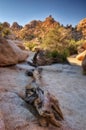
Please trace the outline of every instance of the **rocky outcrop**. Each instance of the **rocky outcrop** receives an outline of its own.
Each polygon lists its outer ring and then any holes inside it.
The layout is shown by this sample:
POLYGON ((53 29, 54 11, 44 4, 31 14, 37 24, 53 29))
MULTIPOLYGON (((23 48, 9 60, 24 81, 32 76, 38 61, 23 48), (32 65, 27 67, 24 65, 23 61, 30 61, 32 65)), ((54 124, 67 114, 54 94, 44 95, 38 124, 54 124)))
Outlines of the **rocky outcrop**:
POLYGON ((17 47, 15 43, 14 45, 14 42, 10 40, 8 40, 8 41, 2 38, 0 38, 0 66, 6 66, 16 64, 19 62, 21 62, 25 60, 28 56, 28 52, 24 51, 22 51, 18 46, 17 47))
POLYGON ((25 25, 26 28, 31 29, 29 28, 34 28, 39 24, 41 24, 41 21, 34 20, 32 21, 28 24, 25 25))
POLYGON ((52 28, 58 27, 57 26, 67 28, 65 29, 70 30, 70 32, 69 36, 71 33, 73 39, 74 38, 76 40, 80 40, 82 38, 86 39, 86 18, 82 19, 78 24, 76 27, 72 27, 72 25, 68 25, 65 27, 63 25, 59 25, 61 24, 53 18, 51 14, 50 16, 46 17, 44 21, 36 20, 34 20, 27 24, 23 27, 16 22, 13 22, 12 26, 9 26, 11 25, 7 22, 4 22, 3 25, 5 28, 8 28, 13 31, 13 32, 16 36, 16 38, 26 39, 27 40, 31 40, 37 38, 41 38, 39 37, 43 38, 50 29, 51 31, 51 27, 52 28))
POLYGON ((22 29, 22 26, 17 23, 18 22, 13 22, 12 26, 11 27, 12 30, 18 30, 22 29))
POLYGON ((4 28, 10 28, 10 24, 8 22, 4 22, 3 25, 4 28))
POLYGON ((82 32, 84 40, 85 38, 86 40, 86 18, 85 18, 81 20, 77 26, 77 30, 80 30, 82 32))
POLYGON ((42 24, 42 27, 44 27, 48 29, 48 27, 52 28, 58 25, 60 25, 58 21, 57 23, 51 15, 50 16, 46 18, 42 24))
POLYGON ((53 19, 51 15, 48 17, 43 21, 37 20, 39 21, 35 20, 34 20, 24 26, 20 31, 18 35, 19 38, 23 38, 29 40, 31 40, 37 37, 44 37, 44 36, 46 33, 47 32, 52 28, 53 28, 60 25, 59 22, 55 21, 54 18, 53 19))

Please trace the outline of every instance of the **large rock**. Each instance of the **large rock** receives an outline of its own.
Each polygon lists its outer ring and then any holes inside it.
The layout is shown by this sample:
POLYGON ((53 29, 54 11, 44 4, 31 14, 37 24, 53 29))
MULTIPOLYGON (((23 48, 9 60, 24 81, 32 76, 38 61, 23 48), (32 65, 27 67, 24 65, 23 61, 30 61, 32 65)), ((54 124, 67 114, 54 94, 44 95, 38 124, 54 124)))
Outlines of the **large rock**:
POLYGON ((78 53, 81 53, 86 50, 86 42, 84 42, 84 43, 80 45, 77 49, 78 53))
POLYGON ((83 73, 86 74, 86 54, 82 62, 82 65, 83 73))
POLYGON ((86 54, 86 50, 76 56, 77 59, 81 61, 83 61, 84 58, 86 54))
POLYGON ((25 50, 25 47, 22 40, 14 40, 14 42, 20 49, 25 50))
POLYGON ((3 115, 1 109, 0 111, 0 130, 5 130, 5 127, 3 115))
POLYGON ((13 41, 9 40, 8 41, 2 38, 0 38, 0 66, 6 66, 16 64, 19 62, 21 62, 25 60, 28 56, 28 52, 27 51, 23 51, 16 45, 15 45, 13 41))

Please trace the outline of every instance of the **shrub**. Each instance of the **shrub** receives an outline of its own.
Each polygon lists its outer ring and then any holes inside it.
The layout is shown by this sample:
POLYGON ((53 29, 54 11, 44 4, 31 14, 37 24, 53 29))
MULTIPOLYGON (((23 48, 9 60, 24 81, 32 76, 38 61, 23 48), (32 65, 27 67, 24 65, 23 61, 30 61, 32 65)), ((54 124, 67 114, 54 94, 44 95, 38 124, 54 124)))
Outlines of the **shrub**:
POLYGON ((25 42, 24 44, 26 48, 27 48, 32 51, 35 46, 36 46, 35 43, 31 42, 25 42))
POLYGON ((61 52, 61 57, 63 61, 63 62, 67 61, 67 58, 70 54, 69 50, 67 48, 65 49, 61 52))
POLYGON ((57 60, 57 63, 59 61, 63 63, 67 61, 67 57, 69 56, 69 50, 67 49, 65 49, 60 52, 56 50, 48 50, 46 54, 46 58, 48 58, 52 59, 52 58, 56 60, 57 60))
POLYGON ((3 26, 1 22, 0 24, 0 31, 4 30, 3 29, 3 26))
POLYGON ((56 58, 58 55, 59 54, 57 50, 53 50, 51 53, 51 56, 54 58, 56 58))

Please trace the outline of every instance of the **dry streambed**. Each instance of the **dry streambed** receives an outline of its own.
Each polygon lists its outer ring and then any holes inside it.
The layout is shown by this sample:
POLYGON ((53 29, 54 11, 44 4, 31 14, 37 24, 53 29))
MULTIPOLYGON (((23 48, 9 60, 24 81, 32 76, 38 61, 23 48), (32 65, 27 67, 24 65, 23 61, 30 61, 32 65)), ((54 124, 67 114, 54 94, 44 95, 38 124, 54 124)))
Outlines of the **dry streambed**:
POLYGON ((82 75, 82 71, 80 66, 74 66, 58 64, 47 66, 42 67, 43 69, 43 74, 42 72, 43 80, 43 88, 51 92, 58 98, 63 114, 65 119, 63 123, 62 121, 62 127, 60 128, 58 128, 51 126, 47 128, 45 128, 38 126, 36 118, 34 117, 28 109, 25 103, 15 92, 24 92, 25 90, 25 85, 29 83, 30 77, 27 77, 25 74, 25 70, 33 68, 25 64, 18 64, 18 65, 11 67, 0 68, 0 130, 80 130, 78 129, 85 130, 86 128, 86 81, 86 76, 84 76, 82 75))

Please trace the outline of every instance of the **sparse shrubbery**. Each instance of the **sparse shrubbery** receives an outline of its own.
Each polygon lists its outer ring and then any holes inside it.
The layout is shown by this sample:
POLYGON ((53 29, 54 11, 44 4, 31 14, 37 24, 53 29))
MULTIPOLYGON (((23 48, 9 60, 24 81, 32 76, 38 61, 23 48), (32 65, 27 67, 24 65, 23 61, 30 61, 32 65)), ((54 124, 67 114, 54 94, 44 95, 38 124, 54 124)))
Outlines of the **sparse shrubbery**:
POLYGON ((26 48, 30 50, 31 52, 33 50, 36 45, 35 43, 31 42, 25 42, 24 44, 26 48))
MULTIPOLYGON (((13 24, 18 26, 14 26, 15 29, 15 27, 19 28, 18 32, 16 33, 20 39, 24 40, 25 42, 24 44, 26 48, 30 50, 31 51, 35 51, 37 49, 41 48, 43 50, 48 50, 47 54, 46 52, 46 57, 49 58, 55 58, 53 59, 59 58, 64 62, 68 56, 79 53, 80 52, 83 50, 82 46, 85 40, 81 39, 82 34, 81 36, 79 32, 78 33, 77 27, 72 27, 72 25, 68 25, 65 27, 57 23, 56 22, 50 15, 44 22, 38 21, 34 21, 30 24, 25 25, 25 28, 21 28, 18 24, 13 24)), ((1 36, 6 38, 10 33, 10 25, 6 22, 2 23, 4 24, 0 23, 0 34, 1 36)), ((11 28, 12 30, 12 27, 11 28)))
POLYGON ((50 53, 47 55, 50 57, 54 57, 52 58, 56 57, 60 57, 64 62, 68 56, 74 54, 78 53, 77 52, 77 48, 78 44, 77 43, 71 36, 70 31, 67 31, 67 29, 65 29, 62 27, 58 27, 53 29, 44 37, 42 44, 42 48, 44 49, 48 49, 50 53))
POLYGON ((48 50, 48 52, 46 56, 48 58, 56 58, 54 59, 59 58, 61 59, 61 61, 65 62, 68 56, 75 54, 76 54, 79 52, 77 51, 78 45, 79 47, 82 42, 82 40, 79 40, 75 41, 77 40, 73 38, 70 30, 71 29, 67 30, 66 28, 59 26, 57 27, 52 29, 46 34, 42 40, 42 44, 41 45, 42 49, 47 50, 48 50))
MULTIPOLYGON (((59 59, 59 61, 63 62, 63 63, 67 61, 67 57, 69 56, 69 51, 67 49, 64 49, 63 51, 59 52, 60 51, 54 50, 49 52, 49 54, 48 54, 51 58, 54 58, 54 59, 59 59)), ((58 61, 58 60, 57 61, 58 61)))
POLYGON ((0 33, 2 37, 6 37, 7 36, 10 34, 10 29, 6 27, 4 27, 4 26, 1 22, 0 25, 0 33))

